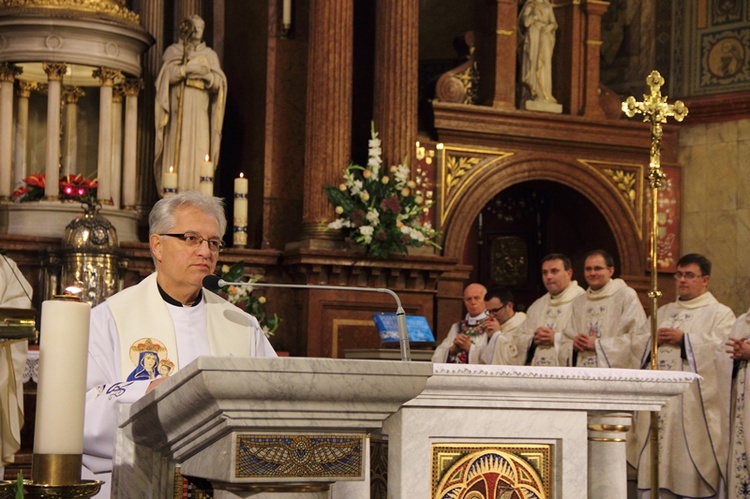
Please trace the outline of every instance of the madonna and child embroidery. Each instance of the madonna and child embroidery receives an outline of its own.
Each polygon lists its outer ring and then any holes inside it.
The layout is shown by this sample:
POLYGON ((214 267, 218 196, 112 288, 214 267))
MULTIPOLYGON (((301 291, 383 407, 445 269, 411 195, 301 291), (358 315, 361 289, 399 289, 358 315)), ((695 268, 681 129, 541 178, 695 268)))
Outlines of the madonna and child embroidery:
POLYGON ((131 373, 127 376, 127 381, 144 380, 152 380, 161 377, 169 376, 174 371, 175 365, 168 357, 167 349, 164 344, 157 340, 152 338, 142 338, 133 343, 129 350, 129 356, 135 367, 131 373))

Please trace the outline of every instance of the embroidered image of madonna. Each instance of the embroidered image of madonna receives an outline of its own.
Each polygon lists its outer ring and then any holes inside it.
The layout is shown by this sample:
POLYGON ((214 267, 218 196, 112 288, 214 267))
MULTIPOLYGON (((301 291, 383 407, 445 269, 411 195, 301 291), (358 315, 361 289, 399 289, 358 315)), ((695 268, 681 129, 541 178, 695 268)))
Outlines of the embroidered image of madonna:
POLYGON ((146 380, 152 380, 159 376, 165 376, 172 372, 174 364, 167 359, 167 350, 165 346, 157 340, 150 338, 144 338, 135 342, 130 348, 129 356, 136 368, 127 376, 127 381, 146 380), (164 369, 159 367, 163 362, 165 364, 167 374, 160 374, 164 369))

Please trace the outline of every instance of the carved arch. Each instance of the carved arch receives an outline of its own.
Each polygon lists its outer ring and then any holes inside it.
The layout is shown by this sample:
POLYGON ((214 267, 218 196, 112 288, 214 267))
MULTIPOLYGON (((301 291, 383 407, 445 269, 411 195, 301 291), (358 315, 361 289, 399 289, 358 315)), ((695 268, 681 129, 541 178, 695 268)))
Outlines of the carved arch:
POLYGON ((555 182, 569 187, 586 197, 597 207, 606 221, 615 239, 620 257, 622 275, 641 275, 645 271, 644 262, 642 231, 623 197, 615 185, 598 171, 580 162, 547 155, 525 155, 521 153, 492 161, 468 179, 466 185, 462 186, 460 199, 456 200, 443 225, 444 236, 443 240, 444 256, 460 259, 471 228, 471 223, 490 200, 501 191, 516 184, 534 180, 545 180, 555 182))

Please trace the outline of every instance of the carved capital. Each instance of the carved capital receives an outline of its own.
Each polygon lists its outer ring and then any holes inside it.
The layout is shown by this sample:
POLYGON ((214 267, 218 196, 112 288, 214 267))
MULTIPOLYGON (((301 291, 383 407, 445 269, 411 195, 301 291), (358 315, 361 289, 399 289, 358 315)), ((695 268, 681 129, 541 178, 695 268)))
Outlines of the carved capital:
POLYGON ((110 68, 96 68, 92 73, 92 77, 99 79, 101 86, 113 86, 116 80, 122 80, 123 76, 121 71, 110 68))
POLYGON ((124 89, 122 84, 119 83, 114 85, 113 90, 113 103, 122 103, 124 95, 124 89))
POLYGON ((48 63, 43 63, 43 68, 48 77, 48 81, 60 81, 65 74, 67 70, 67 64, 60 62, 56 62, 48 63))
POLYGON ((24 98, 29 99, 31 92, 38 89, 38 85, 36 83, 22 80, 18 80, 17 91, 17 96, 20 98, 24 98))
POLYGON ((71 104, 77 104, 81 97, 85 96, 85 92, 82 87, 74 86, 65 86, 63 89, 63 96, 66 103, 71 104))
POLYGON ((126 78, 122 84, 122 89, 126 97, 132 97, 137 96, 140 91, 144 86, 144 82, 142 78, 126 78))
POLYGON ((5 62, 6 63, 0 63, 0 81, 8 81, 13 82, 16 76, 22 73, 22 68, 18 67, 14 64, 5 62))

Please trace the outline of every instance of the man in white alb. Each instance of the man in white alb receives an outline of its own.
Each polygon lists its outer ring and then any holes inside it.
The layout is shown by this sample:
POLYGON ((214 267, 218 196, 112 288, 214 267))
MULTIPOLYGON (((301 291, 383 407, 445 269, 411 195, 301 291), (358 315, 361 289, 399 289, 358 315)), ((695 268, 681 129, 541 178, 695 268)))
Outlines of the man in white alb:
MULTIPOLYGON (((156 271, 141 282, 116 294, 92 310, 90 331, 84 435, 83 477, 108 481, 111 472, 118 404, 134 402, 169 376, 198 357, 203 355, 272 357, 277 356, 255 318, 202 287, 203 278, 214 272, 219 252, 225 247, 221 238, 227 228, 222 200, 188 190, 155 203, 149 218, 149 243, 156 271)), ((97 497, 109 497, 108 483, 97 497)))
POLYGON ((484 298, 486 293, 486 287, 477 283, 471 283, 464 290, 463 300, 467 313, 464 320, 454 323, 445 339, 436 349, 432 357, 432 363, 446 363, 475 364, 479 362, 479 354, 482 348, 486 346, 491 331, 487 328, 487 322, 489 315, 485 308, 484 298))
POLYGON ((526 363, 536 366, 555 366, 562 365, 558 354, 563 329, 570 318, 573 300, 585 292, 572 277, 573 273, 571 261, 566 255, 559 253, 551 253, 542 259, 542 275, 543 283, 548 292, 533 303, 529 308, 527 312, 528 317, 521 327, 518 333, 524 350, 526 363))
MULTIPOLYGON (((735 315, 730 308, 718 302, 708 290, 712 263, 700 254, 687 254, 678 260, 675 276, 678 300, 658 308, 657 357, 659 370, 694 372, 702 376, 682 394, 669 399, 659 413, 659 476, 660 498, 682 497, 699 498, 724 497, 721 492, 727 476, 728 431, 732 361, 725 351, 725 345, 735 321, 735 315)), ((631 456, 631 463, 638 468, 638 487, 641 497, 650 497, 651 478, 650 413, 637 413, 634 426, 636 437, 636 456, 631 456)), ((643 366, 650 367, 650 340, 643 352, 643 366)), ((729 497, 741 497, 730 493, 729 497)))
POLYGON ((483 348, 480 354, 480 363, 502 365, 522 365, 525 359, 525 349, 520 349, 517 331, 527 318, 526 313, 514 311, 514 298, 512 292, 505 288, 492 288, 485 296, 485 307, 490 316, 487 322, 488 329, 492 331, 488 344, 483 348))

